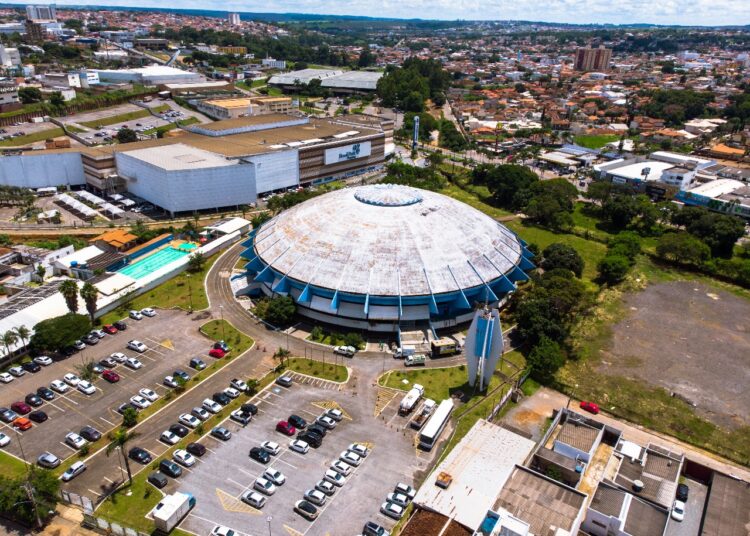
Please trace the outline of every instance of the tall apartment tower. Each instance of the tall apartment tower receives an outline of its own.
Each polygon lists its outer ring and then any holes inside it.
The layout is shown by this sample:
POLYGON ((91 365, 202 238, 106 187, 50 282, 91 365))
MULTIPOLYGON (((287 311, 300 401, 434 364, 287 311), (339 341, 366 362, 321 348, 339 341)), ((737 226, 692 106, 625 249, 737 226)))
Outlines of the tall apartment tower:
POLYGON ((575 70, 580 71, 608 71, 611 58, 612 51, 602 46, 597 47, 599 48, 583 47, 577 49, 575 63, 575 70))
POLYGON ((56 7, 55 3, 50 5, 26 5, 26 19, 32 21, 37 21, 41 20, 48 21, 56 21, 56 7))
POLYGON ((229 13, 228 16, 228 21, 230 25, 240 25, 240 14, 238 13, 229 13))

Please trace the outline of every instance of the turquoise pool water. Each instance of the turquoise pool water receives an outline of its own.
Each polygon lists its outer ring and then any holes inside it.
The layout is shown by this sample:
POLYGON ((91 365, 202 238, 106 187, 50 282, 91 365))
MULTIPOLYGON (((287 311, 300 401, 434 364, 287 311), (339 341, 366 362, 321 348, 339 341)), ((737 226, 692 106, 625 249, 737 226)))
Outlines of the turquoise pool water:
POLYGON ((121 269, 119 272, 135 279, 140 279, 167 264, 173 261, 189 254, 190 250, 195 249, 195 245, 191 248, 187 248, 188 244, 184 244, 180 250, 172 247, 168 247, 148 256, 121 269))

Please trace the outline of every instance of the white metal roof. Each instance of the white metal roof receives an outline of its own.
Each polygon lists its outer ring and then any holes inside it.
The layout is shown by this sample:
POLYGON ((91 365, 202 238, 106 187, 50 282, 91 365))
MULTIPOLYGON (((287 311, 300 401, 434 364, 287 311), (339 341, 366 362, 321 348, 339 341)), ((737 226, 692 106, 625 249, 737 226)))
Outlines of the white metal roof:
POLYGON ((150 164, 168 171, 185 170, 201 168, 211 168, 235 165, 237 163, 214 153, 183 144, 178 142, 177 144, 153 147, 124 152, 123 154, 150 164))
POLYGON ((74 261, 78 264, 83 264, 95 257, 104 253, 104 251, 94 245, 91 245, 74 252, 70 255, 61 258, 55 261, 57 265, 65 269, 69 269, 74 261))
POLYGON ((520 260, 521 245, 516 236, 501 224, 470 206, 438 193, 395 185, 380 184, 339 190, 319 196, 285 211, 264 225, 255 237, 255 252, 278 272, 298 281, 343 292, 386 296, 439 294, 482 285, 510 272, 520 260))
POLYGON ((318 69, 304 69, 278 74, 273 76, 269 79, 268 83, 272 85, 293 85, 297 80, 301 83, 306 84, 315 79, 324 79, 333 76, 339 75, 344 72, 340 70, 318 69))
POLYGON ((382 72, 360 71, 348 71, 336 76, 330 77, 321 81, 321 86, 331 88, 347 88, 358 89, 375 90, 379 79, 385 74, 382 72))
POLYGON ((658 180, 664 171, 670 168, 674 167, 674 163, 654 161, 643 161, 645 162, 634 163, 621 167, 617 167, 606 169, 606 173, 619 177, 628 179, 651 180, 658 180), (644 170, 649 169, 648 177, 643 175, 644 170))
POLYGON ((479 420, 439 466, 431 473, 419 489, 414 502, 423 508, 434 511, 454 519, 461 524, 472 529, 478 528, 487 513, 493 506, 498 494, 517 464, 522 464, 535 445, 534 441, 484 420, 479 420), (435 485, 439 473, 448 473, 452 478, 452 482, 445 490, 435 485))
POLYGON ((223 234, 229 234, 233 232, 238 231, 244 228, 248 228, 251 222, 241 217, 228 218, 230 219, 221 220, 205 227, 207 229, 211 229, 223 234))
POLYGON ((689 190, 689 194, 695 194, 711 198, 715 198, 732 192, 746 186, 743 182, 732 179, 719 179, 700 185, 693 189, 689 190))

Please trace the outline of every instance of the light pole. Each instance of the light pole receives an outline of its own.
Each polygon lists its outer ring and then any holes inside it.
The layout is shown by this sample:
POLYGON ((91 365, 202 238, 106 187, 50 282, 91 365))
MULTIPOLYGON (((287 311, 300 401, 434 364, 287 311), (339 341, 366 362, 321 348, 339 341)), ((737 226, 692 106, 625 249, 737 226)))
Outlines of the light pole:
POLYGON ((221 320, 221 322, 222 340, 226 341, 225 334, 224 322, 223 311, 223 305, 219 305, 221 320))
POLYGON ((189 313, 193 313, 192 289, 191 278, 190 274, 186 274, 187 282, 188 282, 189 304, 189 313))
POLYGON ((271 536, 271 522, 273 518, 270 514, 266 519, 268 526, 268 532, 269 536, 271 536))

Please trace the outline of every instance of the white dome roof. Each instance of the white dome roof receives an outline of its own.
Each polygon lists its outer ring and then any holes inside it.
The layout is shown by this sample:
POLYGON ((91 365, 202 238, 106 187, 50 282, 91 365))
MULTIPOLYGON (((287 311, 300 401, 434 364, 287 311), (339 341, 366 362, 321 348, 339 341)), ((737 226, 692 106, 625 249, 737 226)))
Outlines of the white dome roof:
POLYGON ((447 293, 488 283, 512 271, 520 261, 522 247, 517 237, 504 226, 476 209, 444 195, 404 186, 381 184, 338 190, 312 199, 283 212, 262 226, 255 238, 254 249, 259 258, 277 272, 304 283, 341 292, 388 296, 411 296, 447 293))

